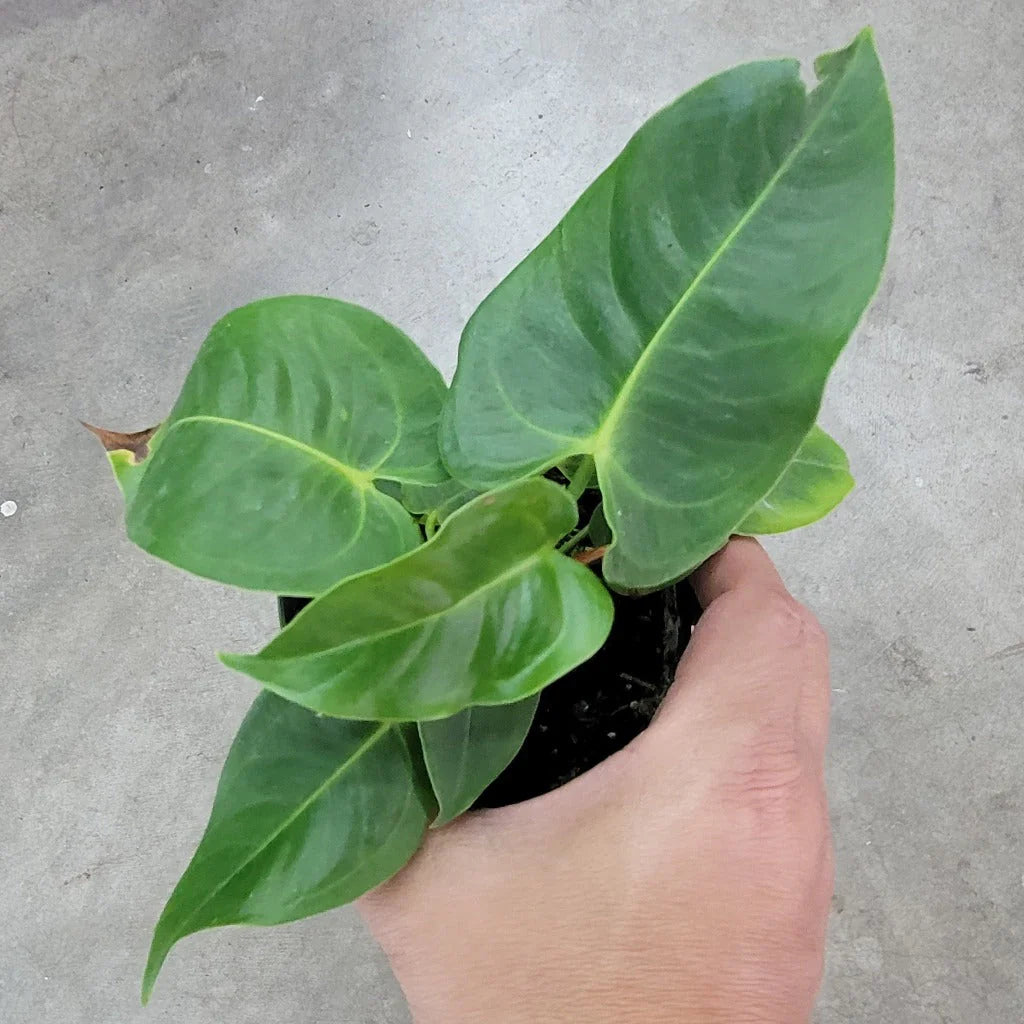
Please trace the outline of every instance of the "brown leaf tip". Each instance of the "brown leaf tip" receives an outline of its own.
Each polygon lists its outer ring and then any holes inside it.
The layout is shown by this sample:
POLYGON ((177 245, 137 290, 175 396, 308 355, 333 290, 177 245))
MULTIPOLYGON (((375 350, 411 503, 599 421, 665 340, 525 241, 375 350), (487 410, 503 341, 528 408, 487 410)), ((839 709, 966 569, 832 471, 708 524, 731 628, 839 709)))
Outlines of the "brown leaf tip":
POLYGON ((159 425, 148 428, 144 430, 132 433, 122 433, 94 426, 84 421, 80 421, 84 427, 94 434, 100 441, 107 452, 122 451, 128 451, 132 456, 135 464, 141 463, 149 453, 149 441, 158 429, 159 425))

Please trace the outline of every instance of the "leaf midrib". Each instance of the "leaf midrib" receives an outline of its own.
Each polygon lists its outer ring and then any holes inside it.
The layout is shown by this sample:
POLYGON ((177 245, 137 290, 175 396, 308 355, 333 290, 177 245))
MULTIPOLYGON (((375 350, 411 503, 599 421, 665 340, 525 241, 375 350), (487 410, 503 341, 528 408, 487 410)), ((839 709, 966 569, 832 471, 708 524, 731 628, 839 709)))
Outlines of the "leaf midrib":
POLYGON ((319 449, 298 439, 271 429, 237 419, 209 414, 194 414, 175 421, 170 425, 168 432, 187 423, 206 423, 232 427, 251 432, 294 448, 315 459, 325 463, 360 489, 366 489, 373 485, 374 475, 373 471, 358 468, 347 464, 319 449))
MULTIPOLYGON (((189 932, 185 930, 189 927, 199 913, 204 908, 243 870, 258 857, 338 780, 341 776, 388 732, 395 727, 394 723, 383 723, 352 752, 326 779, 298 804, 297 809, 290 815, 254 850, 247 856, 215 887, 193 909, 180 923, 176 930, 177 934, 170 944, 163 943, 161 952, 164 956, 176 940, 189 932)), ((150 955, 151 962, 156 948, 156 941, 150 955)), ((158 931, 163 919, 163 914, 157 926, 158 931)), ((147 965, 147 977, 151 968, 147 965)))
MULTIPOLYGON (((840 91, 838 82, 831 94, 794 144, 778 168, 700 270, 654 333, 627 377, 604 417, 604 421, 594 435, 594 442, 590 450, 595 456, 603 455, 610 446, 612 435, 642 372, 662 338, 685 308, 688 302, 726 253, 730 251, 736 240, 770 197, 779 183, 789 171, 832 107, 840 91)), ((812 94, 805 94, 805 103, 809 102, 812 94)))
POLYGON ((444 608, 388 629, 357 637, 303 654, 289 654, 276 656, 262 652, 252 657, 260 660, 277 661, 299 660, 304 658, 315 659, 322 656, 331 655, 362 644, 374 643, 380 640, 414 628, 418 628, 448 615, 485 592, 525 572, 541 562, 548 553, 558 554, 549 547, 543 547, 525 559, 473 589, 444 608))

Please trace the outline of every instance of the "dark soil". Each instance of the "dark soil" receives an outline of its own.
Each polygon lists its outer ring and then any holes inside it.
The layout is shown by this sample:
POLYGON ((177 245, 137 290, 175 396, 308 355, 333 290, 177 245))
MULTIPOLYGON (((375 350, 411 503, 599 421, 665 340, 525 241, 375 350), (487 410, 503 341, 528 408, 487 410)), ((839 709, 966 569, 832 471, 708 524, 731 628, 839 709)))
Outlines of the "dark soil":
MULTIPOLYGON (((612 593, 615 611, 612 629, 603 647, 590 659, 542 691, 535 720, 520 752, 477 801, 474 807, 498 807, 518 803, 560 787, 624 747, 648 726, 674 678, 675 671, 701 610, 690 585, 684 581, 661 591, 636 598, 612 593)), ((580 523, 588 522, 600 502, 600 493, 589 488, 579 500, 580 523)), ((546 475, 557 482, 567 482, 559 470, 553 469, 546 475)), ((598 572, 600 562, 591 566, 598 572)))
POLYGON ((606 643, 592 658, 543 690, 533 725, 519 754, 478 800, 475 807, 497 807, 516 803, 558 788, 621 749, 647 727, 672 682, 677 664, 701 611, 689 583, 684 582, 659 592, 638 598, 613 594, 616 618, 606 643))
POLYGON ((311 602, 312 598, 285 596, 280 596, 278 599, 278 606, 279 620, 282 627, 286 625, 307 605, 311 602))

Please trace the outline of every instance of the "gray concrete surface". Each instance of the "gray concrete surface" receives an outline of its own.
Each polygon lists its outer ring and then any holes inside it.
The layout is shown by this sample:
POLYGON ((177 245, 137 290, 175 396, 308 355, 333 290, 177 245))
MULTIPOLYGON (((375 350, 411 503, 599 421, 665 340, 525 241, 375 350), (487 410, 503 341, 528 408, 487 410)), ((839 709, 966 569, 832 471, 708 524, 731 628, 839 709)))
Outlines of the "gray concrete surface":
POLYGON ((848 447, 861 487, 829 521, 772 545, 795 589, 817 609, 834 639, 835 720, 830 766, 839 878, 820 1021, 1017 1023, 1024 1019, 1024 546, 1023 542, 1024 230, 1020 185, 1024 150, 1024 9, 1018 0, 976 3, 713 0, 652 5, 634 0, 526 0, 510 3, 338 0, 6 1, 0 9, 0 499, 18 507, 0 520, 0 1019, 11 1024, 263 1024, 396 1024, 408 1018, 383 960, 347 910, 276 930, 229 930, 188 939, 172 956, 148 1011, 138 1008, 137 985, 151 925, 201 831, 224 751, 253 692, 213 661, 214 649, 247 649, 272 626, 270 601, 187 578, 134 550, 122 536, 119 498, 96 446, 75 419, 140 429, 166 411, 208 325, 231 306, 265 294, 307 290, 352 299, 376 308, 411 332, 445 371, 452 370, 458 327, 484 293, 531 246, 648 112, 708 74, 748 58, 829 49, 871 21, 887 63, 897 117, 900 181, 891 263, 881 293, 832 381, 825 420, 848 447))

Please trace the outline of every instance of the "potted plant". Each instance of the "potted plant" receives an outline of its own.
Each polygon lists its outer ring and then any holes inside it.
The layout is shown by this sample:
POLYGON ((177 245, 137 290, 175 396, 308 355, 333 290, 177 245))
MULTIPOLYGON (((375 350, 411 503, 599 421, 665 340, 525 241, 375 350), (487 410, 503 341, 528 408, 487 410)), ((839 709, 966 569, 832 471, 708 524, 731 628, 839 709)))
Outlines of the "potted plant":
POLYGON ((681 580, 734 533, 773 534, 828 514, 852 486, 845 455, 815 423, 828 374, 878 284, 891 226, 894 176, 891 111, 872 35, 865 30, 849 46, 816 61, 819 84, 808 93, 793 59, 751 63, 709 79, 648 120, 543 241, 484 300, 465 327, 451 390, 407 336, 369 310, 326 298, 291 296, 258 301, 226 315, 205 339, 171 414, 157 428, 128 435, 97 429, 124 494, 128 534, 146 551, 203 577, 286 596, 289 623, 258 653, 220 656, 262 686, 227 757, 206 833, 159 920, 144 978, 145 999, 172 944, 189 933, 229 923, 283 923, 349 902, 392 875, 415 853, 425 833, 469 809, 487 790, 492 804, 551 787, 627 740, 653 714, 687 636, 692 615, 681 580), (512 760, 529 735, 526 749, 562 753, 512 760))

